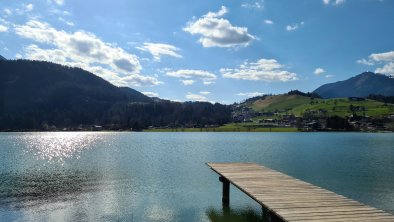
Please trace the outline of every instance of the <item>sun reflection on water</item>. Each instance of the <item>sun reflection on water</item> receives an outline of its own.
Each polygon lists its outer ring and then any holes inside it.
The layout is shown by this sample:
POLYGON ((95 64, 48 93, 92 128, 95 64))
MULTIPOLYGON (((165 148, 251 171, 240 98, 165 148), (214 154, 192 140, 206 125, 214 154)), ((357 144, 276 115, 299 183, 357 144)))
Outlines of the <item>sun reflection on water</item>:
POLYGON ((99 134, 95 133, 85 132, 53 132, 49 133, 43 133, 38 137, 35 135, 31 135, 24 137, 24 141, 23 141, 26 145, 26 152, 35 156, 39 159, 45 160, 51 163, 56 162, 60 163, 64 163, 67 159, 74 158, 80 159, 79 158, 82 151, 91 148, 92 144, 102 139, 99 134))

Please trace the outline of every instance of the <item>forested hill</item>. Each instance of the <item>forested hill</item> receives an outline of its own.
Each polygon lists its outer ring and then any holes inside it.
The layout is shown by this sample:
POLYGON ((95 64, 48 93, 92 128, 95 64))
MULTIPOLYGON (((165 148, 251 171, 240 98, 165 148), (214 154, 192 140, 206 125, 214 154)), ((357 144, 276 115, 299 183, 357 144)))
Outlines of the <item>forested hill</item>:
POLYGON ((101 125, 109 129, 127 129, 131 128, 138 129, 145 128, 152 125, 159 126, 190 124, 222 124, 229 121, 231 113, 230 107, 218 104, 202 103, 177 103, 169 101, 154 100, 133 89, 124 87, 116 87, 98 76, 79 68, 74 68, 43 61, 15 60, 0 60, 0 130, 25 130, 53 128, 70 128, 85 127, 91 125, 101 125))

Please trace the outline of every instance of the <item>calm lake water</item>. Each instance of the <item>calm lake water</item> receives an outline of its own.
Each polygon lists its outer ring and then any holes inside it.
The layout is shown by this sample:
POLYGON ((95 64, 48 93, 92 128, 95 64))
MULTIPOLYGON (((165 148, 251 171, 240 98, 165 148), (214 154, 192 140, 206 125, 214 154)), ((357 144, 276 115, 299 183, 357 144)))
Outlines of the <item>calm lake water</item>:
POLYGON ((259 221, 261 208, 250 198, 231 186, 230 209, 222 209, 221 200, 221 184, 218 180, 218 176, 205 165, 206 162, 256 162, 389 212, 394 214, 394 134, 340 133, 136 133, 68 132, 52 133, 0 133, 0 221, 231 221, 259 221))

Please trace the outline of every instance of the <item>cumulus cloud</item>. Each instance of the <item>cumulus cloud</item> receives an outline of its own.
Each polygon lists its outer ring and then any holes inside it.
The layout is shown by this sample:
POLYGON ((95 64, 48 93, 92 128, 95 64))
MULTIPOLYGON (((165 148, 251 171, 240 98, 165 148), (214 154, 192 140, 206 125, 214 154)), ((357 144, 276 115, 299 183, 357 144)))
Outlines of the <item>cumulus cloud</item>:
POLYGON ((390 63, 386 63, 383 67, 379 67, 374 71, 377 73, 392 75, 394 75, 394 62, 388 62, 390 63))
POLYGON ((185 97, 190 100, 195 101, 207 101, 207 98, 204 96, 200 94, 195 94, 188 92, 185 97))
POLYGON ((144 43, 144 45, 140 47, 136 47, 137 49, 151 53, 155 61, 160 61, 162 55, 170 56, 178 58, 182 58, 182 56, 176 52, 180 50, 180 49, 172 45, 159 43, 144 43))
POLYGON ((190 85, 194 83, 196 81, 193 79, 199 79, 203 81, 203 84, 210 84, 214 83, 213 80, 217 79, 216 75, 207 71, 201 70, 200 70, 180 69, 182 70, 172 71, 167 71, 166 74, 168 76, 184 79, 180 81, 185 85, 190 85), (192 80, 190 81, 187 80, 192 80))
POLYGON ((200 94, 205 95, 207 95, 211 93, 212 92, 204 91, 200 91, 200 94))
POLYGON ((369 56, 369 58, 375 61, 380 62, 385 62, 394 61, 394 51, 388 51, 390 52, 380 53, 374 53, 369 56))
POLYGON ((325 71, 323 68, 316 68, 314 72, 314 74, 319 75, 326 72, 325 71))
POLYGON ((159 97, 159 94, 154 92, 142 92, 143 94, 149 97, 159 97))
POLYGON ((274 24, 275 23, 271 20, 266 19, 265 21, 264 19, 264 23, 270 25, 274 24))
POLYGON ((8 27, 4 25, 1 25, 0 23, 0 32, 7 32, 8 31, 8 27))
POLYGON ((199 42, 205 47, 227 47, 246 46, 250 44, 250 42, 256 39, 256 37, 248 33, 248 29, 245 27, 241 27, 233 26, 228 20, 221 18, 224 15, 229 11, 226 7, 222 6, 218 12, 209 12, 198 19, 194 21, 189 22, 183 30, 193 35, 197 35, 201 36, 199 42))
POLYGON ((375 65, 381 67, 377 67, 375 70, 376 73, 386 74, 390 75, 394 75, 394 51, 387 51, 389 52, 379 53, 373 53, 369 55, 367 59, 364 58, 356 61, 358 63, 371 66, 375 65))
POLYGON ((296 30, 304 25, 304 24, 303 20, 302 22, 295 24, 291 25, 287 25, 286 28, 287 31, 292 31, 296 30))
POLYGON ((236 94, 237 96, 248 97, 254 97, 264 95, 264 93, 260 92, 246 92, 244 93, 240 93, 236 94))
POLYGON ((241 5, 241 7, 246 8, 259 9, 263 9, 264 7, 264 1, 262 0, 258 1, 253 2, 255 3, 245 3, 241 5))
POLYGON ((285 82, 294 80, 298 79, 296 74, 282 69, 284 68, 277 60, 273 59, 264 59, 264 58, 254 62, 246 62, 242 64, 237 68, 234 69, 230 68, 223 68, 219 70, 224 78, 229 78, 245 80, 262 81, 270 82, 279 81, 285 82))
POLYGON ((31 20, 23 25, 15 25, 14 30, 16 34, 24 38, 30 39, 41 44, 46 45, 45 49, 33 44, 25 48, 25 58, 50 61, 66 65, 80 67, 89 71, 107 80, 116 85, 127 86, 137 86, 156 85, 162 83, 155 78, 142 75, 140 72, 142 68, 139 62, 138 57, 125 51, 121 48, 109 43, 103 41, 93 34, 82 30, 72 33, 65 32, 64 30, 58 30, 54 28, 47 23, 35 20, 31 20))

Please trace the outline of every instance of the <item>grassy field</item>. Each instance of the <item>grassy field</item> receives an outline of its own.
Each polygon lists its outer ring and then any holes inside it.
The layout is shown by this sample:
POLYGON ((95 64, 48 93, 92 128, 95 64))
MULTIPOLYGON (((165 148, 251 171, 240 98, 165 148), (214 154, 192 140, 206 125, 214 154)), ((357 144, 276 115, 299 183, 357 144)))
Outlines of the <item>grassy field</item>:
POLYGON ((351 115, 352 113, 349 106, 360 107, 360 110, 354 111, 359 115, 365 115, 374 117, 379 116, 385 116, 394 114, 394 104, 386 104, 382 102, 367 99, 363 101, 352 101, 347 98, 325 99, 311 99, 307 97, 296 95, 290 95, 285 94, 279 95, 269 96, 263 100, 259 100, 247 105, 256 111, 265 112, 272 112, 276 111, 280 113, 285 113, 285 112, 299 116, 308 111, 314 111, 325 110, 327 115, 332 116, 336 115, 343 117, 351 115))
POLYGON ((258 100, 251 104, 251 108, 255 110, 256 111, 261 111, 270 112, 278 110, 285 110, 292 109, 298 106, 302 105, 307 104, 310 102, 310 98, 302 96, 296 95, 292 95, 282 94, 284 95, 279 95, 269 96, 263 100, 258 100))
POLYGON ((297 128, 289 127, 272 127, 270 128, 266 127, 262 127, 258 125, 248 124, 237 124, 233 123, 235 124, 226 124, 226 125, 214 128, 178 128, 172 129, 168 128, 166 129, 154 129, 144 130, 144 132, 298 132, 297 128))
POLYGON ((333 116, 335 115, 344 117, 352 114, 352 111, 350 111, 350 106, 357 107, 361 107, 366 110, 359 110, 354 112, 358 115, 377 116, 386 116, 394 113, 394 104, 386 104, 374 100, 356 101, 350 101, 346 98, 341 99, 333 99, 317 100, 312 104, 307 104, 301 105, 296 107, 291 110, 295 115, 300 115, 308 110, 316 110, 323 109, 327 111, 329 116, 333 116))

